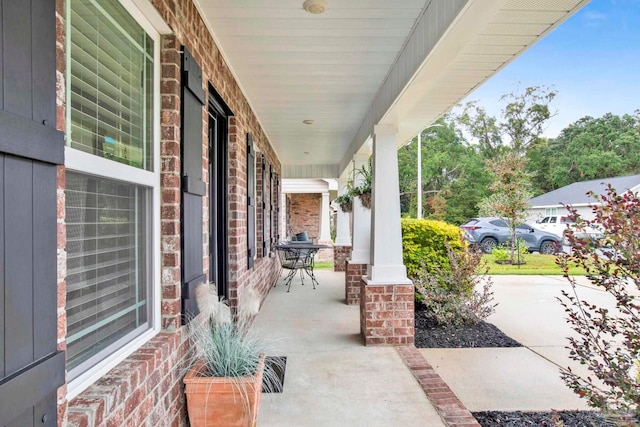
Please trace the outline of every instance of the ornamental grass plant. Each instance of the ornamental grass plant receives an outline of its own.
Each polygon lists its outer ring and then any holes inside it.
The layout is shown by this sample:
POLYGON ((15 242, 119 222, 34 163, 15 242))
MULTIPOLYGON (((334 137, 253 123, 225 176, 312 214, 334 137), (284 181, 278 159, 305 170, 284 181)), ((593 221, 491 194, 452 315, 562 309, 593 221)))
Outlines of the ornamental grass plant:
POLYGON ((246 307, 241 306, 235 321, 232 321, 231 310, 224 300, 219 300, 217 296, 212 290, 209 284, 201 284, 196 291, 196 297, 201 315, 189 323, 188 334, 194 350, 194 360, 202 361, 209 377, 241 377, 250 375, 256 370, 260 357, 268 348, 267 344, 253 334, 251 330, 251 323, 259 308, 259 297, 252 295, 244 300, 250 304, 246 307), (257 303, 252 301, 253 298, 258 298, 257 303))
POLYGON ((200 314, 189 322, 186 330, 191 346, 189 369, 184 380, 190 424, 194 426, 255 426, 263 392, 277 392, 282 390, 282 380, 278 373, 284 373, 284 358, 271 358, 271 363, 265 365, 265 355, 270 349, 268 343, 253 332, 251 326, 260 306, 260 297, 250 289, 240 300, 240 308, 234 316, 225 301, 219 300, 216 291, 209 284, 202 284, 196 288, 196 298, 200 314))

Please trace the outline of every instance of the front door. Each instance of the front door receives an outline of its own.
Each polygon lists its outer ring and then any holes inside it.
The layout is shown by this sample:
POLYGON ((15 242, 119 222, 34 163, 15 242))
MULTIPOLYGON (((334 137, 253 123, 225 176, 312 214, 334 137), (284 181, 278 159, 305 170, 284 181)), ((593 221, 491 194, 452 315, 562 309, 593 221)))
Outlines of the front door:
POLYGON ((227 146, 228 136, 227 125, 229 117, 228 110, 212 88, 210 88, 209 107, 209 174, 210 180, 209 195, 210 199, 209 220, 209 255, 210 265, 209 272, 211 282, 216 283, 219 298, 229 299, 228 280, 228 264, 227 259, 228 251, 227 240, 228 236, 227 205, 228 199, 227 195, 228 175, 227 146))

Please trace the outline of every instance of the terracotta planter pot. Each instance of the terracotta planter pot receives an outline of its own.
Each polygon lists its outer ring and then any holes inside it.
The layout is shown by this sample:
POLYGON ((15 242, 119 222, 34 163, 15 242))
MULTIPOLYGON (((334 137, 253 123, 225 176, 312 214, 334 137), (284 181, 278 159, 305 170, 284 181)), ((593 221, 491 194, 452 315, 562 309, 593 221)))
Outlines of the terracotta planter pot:
POLYGON ((217 377, 208 377, 201 374, 206 369, 202 363, 193 367, 184 378, 185 392, 187 399, 187 408, 191 427, 231 426, 244 427, 252 427, 256 425, 261 399, 265 356, 261 355, 256 373, 252 376, 235 378, 217 377))

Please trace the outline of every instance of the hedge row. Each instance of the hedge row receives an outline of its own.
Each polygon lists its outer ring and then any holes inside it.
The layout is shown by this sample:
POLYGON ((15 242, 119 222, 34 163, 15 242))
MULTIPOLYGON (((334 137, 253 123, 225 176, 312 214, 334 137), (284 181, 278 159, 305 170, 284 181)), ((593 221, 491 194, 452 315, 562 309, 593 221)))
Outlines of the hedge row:
POLYGON ((445 242, 449 242, 451 248, 461 250, 463 248, 458 227, 441 221, 418 219, 402 219, 403 253, 403 257, 409 278, 414 278, 423 263, 428 272, 433 272, 436 265, 442 269, 449 270, 449 262, 445 242))

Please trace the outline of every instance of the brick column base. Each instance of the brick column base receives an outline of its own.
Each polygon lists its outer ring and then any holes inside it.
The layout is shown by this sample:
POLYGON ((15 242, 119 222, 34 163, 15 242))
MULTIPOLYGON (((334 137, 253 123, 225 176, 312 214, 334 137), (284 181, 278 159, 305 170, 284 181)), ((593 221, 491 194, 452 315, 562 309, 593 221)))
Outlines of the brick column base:
POLYGON ((334 272, 342 271, 346 271, 346 266, 347 260, 351 259, 351 246, 339 246, 335 245, 333 249, 334 249, 333 259, 334 265, 334 272))
POLYGON ((345 288, 345 298, 348 305, 356 305, 360 304, 360 297, 362 276, 367 274, 367 264, 360 264, 350 263, 350 261, 346 261, 345 288))
POLYGON ((365 346, 386 346, 414 344, 414 284, 395 285, 391 284, 377 285, 370 285, 361 279, 360 307, 361 333, 365 340, 365 346))

